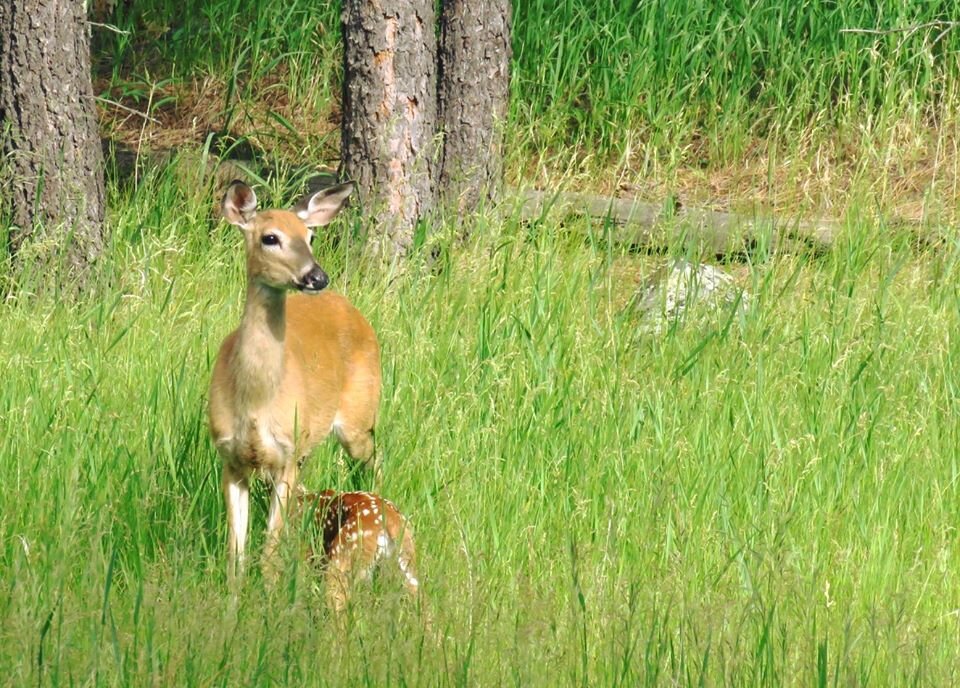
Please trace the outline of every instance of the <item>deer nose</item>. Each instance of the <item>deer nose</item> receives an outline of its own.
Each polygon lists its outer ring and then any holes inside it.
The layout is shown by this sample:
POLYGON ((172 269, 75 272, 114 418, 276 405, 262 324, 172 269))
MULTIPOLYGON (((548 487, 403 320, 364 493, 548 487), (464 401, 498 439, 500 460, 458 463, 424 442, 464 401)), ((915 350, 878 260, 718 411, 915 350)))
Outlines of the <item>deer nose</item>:
POLYGON ((323 290, 329 283, 329 279, 326 273, 318 265, 314 265, 301 279, 299 286, 300 290, 304 292, 313 293, 323 290))

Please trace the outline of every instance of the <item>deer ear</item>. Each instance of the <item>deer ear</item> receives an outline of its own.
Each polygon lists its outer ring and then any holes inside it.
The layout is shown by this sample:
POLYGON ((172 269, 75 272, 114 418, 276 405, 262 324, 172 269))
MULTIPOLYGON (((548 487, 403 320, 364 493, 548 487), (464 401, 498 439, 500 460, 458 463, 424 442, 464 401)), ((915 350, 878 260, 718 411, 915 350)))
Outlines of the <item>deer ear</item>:
POLYGON ((226 192, 221 205, 222 215, 230 223, 245 229, 249 228, 250 224, 256 215, 257 199, 253 189, 246 184, 238 180, 233 180, 226 192))
POLYGON ((354 185, 352 181, 326 188, 314 194, 306 201, 305 205, 301 205, 296 208, 296 213, 300 219, 304 221, 307 227, 315 227, 328 224, 339 212, 345 205, 347 199, 353 191, 354 185))

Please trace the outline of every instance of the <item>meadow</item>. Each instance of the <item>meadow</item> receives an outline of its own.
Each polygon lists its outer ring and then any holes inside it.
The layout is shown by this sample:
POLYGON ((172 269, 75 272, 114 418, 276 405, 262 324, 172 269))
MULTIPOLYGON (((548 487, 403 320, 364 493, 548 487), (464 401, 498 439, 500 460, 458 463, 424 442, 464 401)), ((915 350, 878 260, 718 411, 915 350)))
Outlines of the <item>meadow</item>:
MULTIPOLYGON (((348 212, 314 248, 332 283, 372 321, 383 349, 384 387, 377 441, 386 464, 383 492, 412 518, 430 627, 387 575, 359 593, 345 630, 332 619, 291 541, 283 582, 270 588, 254 570, 234 597, 224 579, 224 516, 217 458, 205 428, 206 389, 217 346, 239 319, 244 275, 240 235, 215 217, 216 181, 206 161, 239 151, 263 173, 257 192, 267 205, 293 202, 311 171, 337 162, 338 8, 297 1, 183 3, 145 0, 116 7, 94 42, 104 134, 135 157, 133 175, 109 169, 111 243, 88 293, 75 300, 25 282, 0 305, 0 428, 0 674, 8 685, 949 685, 960 668, 960 451, 960 244, 955 235, 958 33, 946 23, 959 9, 950 3, 840 3, 517 2, 508 181, 511 186, 631 191, 656 197, 665 188, 707 205, 769 209, 792 217, 828 212, 842 223, 833 247, 824 255, 755 253, 724 265, 750 294, 748 307, 676 324, 657 336, 643 331, 630 304, 636 285, 666 257, 626 251, 609 241, 610 226, 545 217, 524 221, 511 198, 470 218, 471 240, 455 241, 453 219, 437 219, 427 246, 396 272, 366 262, 358 248, 366 226, 359 210, 348 212), (938 231, 939 242, 921 244, 905 219, 938 231), (122 112, 107 99, 150 114, 154 122, 122 112), (174 149, 159 165, 149 150, 174 149), (882 33, 840 31, 924 26, 882 33)), ((303 479, 310 488, 363 485, 332 442, 313 455, 303 479)), ((261 543, 266 498, 260 490, 254 506, 253 550, 261 543)), ((677 246, 671 253, 699 259, 695 248, 677 246)))

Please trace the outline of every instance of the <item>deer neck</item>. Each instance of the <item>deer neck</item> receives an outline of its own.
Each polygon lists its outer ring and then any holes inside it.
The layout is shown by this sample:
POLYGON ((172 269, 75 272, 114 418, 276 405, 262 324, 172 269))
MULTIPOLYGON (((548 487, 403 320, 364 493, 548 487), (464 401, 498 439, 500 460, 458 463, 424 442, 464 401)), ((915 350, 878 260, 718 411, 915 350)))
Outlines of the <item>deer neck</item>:
POLYGON ((285 305, 286 295, 284 291, 259 284, 250 279, 244 312, 238 332, 238 339, 232 365, 237 394, 242 405, 252 412, 265 406, 274 398, 282 383, 284 372, 285 338, 285 305))

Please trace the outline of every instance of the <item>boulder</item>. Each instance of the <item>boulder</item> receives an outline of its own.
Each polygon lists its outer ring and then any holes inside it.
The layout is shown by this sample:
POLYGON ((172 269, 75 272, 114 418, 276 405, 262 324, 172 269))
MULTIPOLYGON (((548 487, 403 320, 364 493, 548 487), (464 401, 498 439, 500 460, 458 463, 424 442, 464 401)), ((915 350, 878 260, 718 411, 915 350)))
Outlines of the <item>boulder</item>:
POLYGON ((662 333, 674 324, 680 325, 694 320, 701 321, 719 314, 730 315, 730 309, 736 307, 741 314, 749 304, 750 295, 738 286, 733 277, 719 268, 705 264, 696 264, 684 259, 678 259, 669 262, 644 280, 638 289, 632 302, 632 307, 640 316, 642 330, 656 334, 662 333))

